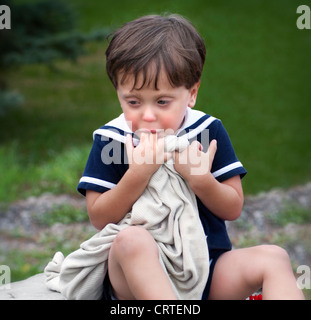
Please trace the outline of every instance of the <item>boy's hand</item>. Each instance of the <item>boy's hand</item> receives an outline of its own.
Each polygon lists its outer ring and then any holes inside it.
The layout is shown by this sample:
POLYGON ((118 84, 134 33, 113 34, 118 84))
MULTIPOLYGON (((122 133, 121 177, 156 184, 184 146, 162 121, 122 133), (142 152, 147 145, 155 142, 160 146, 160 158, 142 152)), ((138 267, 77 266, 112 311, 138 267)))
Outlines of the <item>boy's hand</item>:
POLYGON ((217 150, 217 140, 212 140, 206 153, 202 151, 202 145, 197 141, 193 141, 189 147, 181 153, 175 152, 174 158, 175 162, 174 166, 176 171, 181 175, 189 182, 192 176, 204 175, 210 173, 215 154, 217 150))
POLYGON ((129 168, 138 174, 144 177, 150 178, 151 176, 161 165, 172 157, 172 153, 165 152, 164 138, 159 138, 157 134, 153 134, 148 132, 142 132, 140 136, 140 141, 138 146, 134 148, 133 140, 131 135, 127 135, 126 140, 126 147, 129 164, 129 168))

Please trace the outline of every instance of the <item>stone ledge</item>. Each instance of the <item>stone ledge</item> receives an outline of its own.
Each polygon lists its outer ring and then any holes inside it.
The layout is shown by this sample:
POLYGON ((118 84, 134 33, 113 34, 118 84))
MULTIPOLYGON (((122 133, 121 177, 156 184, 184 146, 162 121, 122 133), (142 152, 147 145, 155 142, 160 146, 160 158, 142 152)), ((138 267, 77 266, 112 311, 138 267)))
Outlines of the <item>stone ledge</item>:
POLYGON ((45 274, 41 273, 24 280, 16 282, 10 284, 11 289, 0 289, 0 300, 66 300, 60 293, 53 291, 49 290, 46 286, 45 281, 45 274))

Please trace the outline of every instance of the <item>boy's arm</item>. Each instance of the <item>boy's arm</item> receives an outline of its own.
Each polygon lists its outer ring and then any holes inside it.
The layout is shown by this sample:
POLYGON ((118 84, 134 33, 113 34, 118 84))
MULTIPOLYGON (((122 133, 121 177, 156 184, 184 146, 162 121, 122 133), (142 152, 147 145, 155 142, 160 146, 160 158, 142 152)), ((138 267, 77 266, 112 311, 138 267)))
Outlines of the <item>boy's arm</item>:
POLYGON ((108 223, 118 223, 131 209, 133 205, 142 193, 148 183, 149 178, 138 175, 129 168, 114 189, 109 190, 104 193, 99 193, 88 189, 86 193, 87 209, 90 220, 94 227, 101 231, 108 223))
POLYGON ((129 161, 129 168, 118 183, 115 188, 109 190, 104 193, 99 193, 94 191, 88 190, 86 194, 87 208, 91 223, 99 230, 103 228, 109 223, 118 223, 131 209, 133 205, 143 192, 148 184, 150 178, 163 162, 167 161, 172 155, 164 152, 164 139, 157 139, 156 135, 148 133, 142 133, 140 137, 140 144, 134 149, 132 137, 128 134, 126 141, 126 148, 129 161))
POLYGON ((194 142, 181 154, 175 154, 175 168, 188 182, 192 190, 200 199, 205 206, 218 217, 224 220, 235 220, 240 216, 244 200, 243 191, 240 176, 235 176, 222 182, 217 181, 213 176, 211 172, 212 163, 217 149, 217 143, 214 139, 210 144, 208 151, 205 153, 201 150, 201 146, 199 142, 194 142))
POLYGON ((224 220, 235 220, 240 216, 243 205, 244 199, 240 176, 235 176, 224 181, 220 183, 211 174, 203 180, 196 179, 190 185, 195 194, 199 197, 203 204, 215 215, 220 218, 224 220))

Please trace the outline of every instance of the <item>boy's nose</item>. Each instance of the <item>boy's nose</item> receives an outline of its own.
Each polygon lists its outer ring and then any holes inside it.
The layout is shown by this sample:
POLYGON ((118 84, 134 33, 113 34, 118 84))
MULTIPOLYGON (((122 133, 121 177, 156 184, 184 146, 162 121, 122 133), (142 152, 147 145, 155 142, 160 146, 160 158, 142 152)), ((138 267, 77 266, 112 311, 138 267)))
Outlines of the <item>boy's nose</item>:
POLYGON ((146 108, 145 109, 143 113, 143 120, 147 122, 152 122, 156 120, 156 117, 152 109, 153 108, 148 107, 146 108))

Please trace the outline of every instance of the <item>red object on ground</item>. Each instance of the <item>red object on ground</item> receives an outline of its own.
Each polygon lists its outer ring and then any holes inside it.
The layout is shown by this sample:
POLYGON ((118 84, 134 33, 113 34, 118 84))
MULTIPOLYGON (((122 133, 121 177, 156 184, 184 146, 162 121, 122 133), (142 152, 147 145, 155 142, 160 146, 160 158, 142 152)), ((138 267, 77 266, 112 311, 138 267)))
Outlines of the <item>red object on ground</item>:
POLYGON ((259 295, 253 294, 255 295, 251 295, 249 298, 249 300, 262 300, 262 294, 257 294, 259 295))

